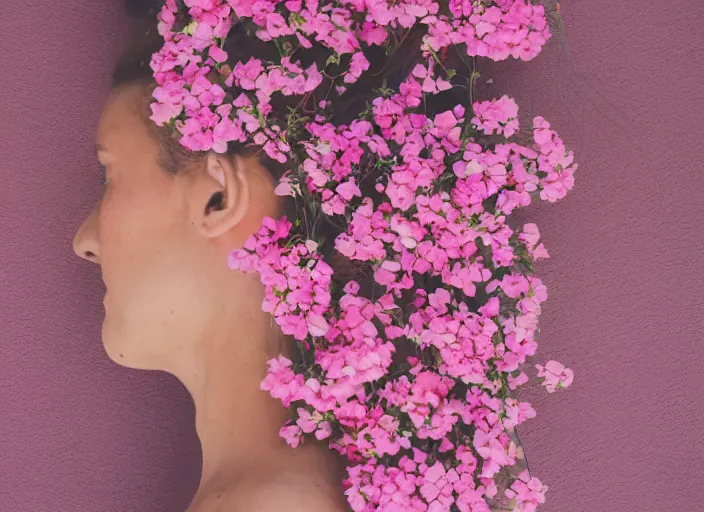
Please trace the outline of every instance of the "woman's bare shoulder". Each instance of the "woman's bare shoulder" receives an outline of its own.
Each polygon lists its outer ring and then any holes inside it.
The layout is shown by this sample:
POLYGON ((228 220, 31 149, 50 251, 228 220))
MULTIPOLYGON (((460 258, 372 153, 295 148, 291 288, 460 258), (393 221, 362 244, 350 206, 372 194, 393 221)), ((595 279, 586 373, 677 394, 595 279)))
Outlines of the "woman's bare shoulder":
POLYGON ((317 486, 314 482, 304 481, 296 481, 296 478, 277 478, 246 489, 240 489, 232 495, 232 512, 348 512, 341 485, 338 490, 322 483, 317 486))
POLYGON ((295 472, 291 471, 266 478, 246 479, 229 489, 219 502, 217 507, 213 512, 344 512, 350 511, 346 502, 341 484, 335 485, 325 479, 324 475, 316 475, 304 472, 295 472))

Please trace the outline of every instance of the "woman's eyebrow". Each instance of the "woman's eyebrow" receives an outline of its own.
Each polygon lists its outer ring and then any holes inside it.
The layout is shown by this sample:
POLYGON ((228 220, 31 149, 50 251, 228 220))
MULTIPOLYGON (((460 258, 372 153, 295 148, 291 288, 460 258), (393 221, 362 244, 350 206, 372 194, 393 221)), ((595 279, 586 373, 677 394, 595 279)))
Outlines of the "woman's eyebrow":
POLYGON ((95 143, 95 148, 96 152, 101 151, 107 151, 101 144, 97 143, 95 143))

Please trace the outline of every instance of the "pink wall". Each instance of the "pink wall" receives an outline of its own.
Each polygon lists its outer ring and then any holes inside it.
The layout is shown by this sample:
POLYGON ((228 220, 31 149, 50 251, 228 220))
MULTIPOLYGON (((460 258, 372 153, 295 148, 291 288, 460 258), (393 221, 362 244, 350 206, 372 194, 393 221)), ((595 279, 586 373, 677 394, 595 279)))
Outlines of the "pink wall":
MULTIPOLYGON (((550 290, 541 320, 540 361, 556 358, 576 370, 576 381, 568 391, 550 396, 537 389, 523 394, 539 414, 520 430, 531 469, 550 488, 545 512, 664 512, 702 509, 704 490, 701 481, 704 379, 703 246, 702 116, 704 112, 703 3, 690 0, 640 0, 637 4, 607 0, 562 2, 570 56, 556 42, 531 64, 503 63, 492 68, 494 93, 516 95, 524 122, 537 113, 548 118, 578 156, 577 186, 561 203, 537 205, 521 215, 539 224, 552 257, 536 268, 550 290)), ((102 286, 97 269, 74 257, 70 249, 73 232, 99 193, 101 177, 92 152, 93 134, 101 105, 109 92, 109 74, 127 30, 118 2, 26 0, 20 3, 0 0, 0 85, 2 180, 0 187, 0 224, 5 234, 0 250, 0 510, 16 512, 174 511, 184 509, 196 487, 200 463, 191 402, 183 386, 165 374, 135 372, 114 365, 103 352, 100 336, 102 286)))

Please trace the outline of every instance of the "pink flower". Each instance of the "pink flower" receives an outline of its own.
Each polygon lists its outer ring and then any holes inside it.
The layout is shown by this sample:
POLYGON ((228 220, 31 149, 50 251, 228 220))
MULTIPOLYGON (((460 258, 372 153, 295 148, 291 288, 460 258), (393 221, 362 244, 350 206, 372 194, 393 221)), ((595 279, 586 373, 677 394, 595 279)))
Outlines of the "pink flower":
POLYGON ((360 77, 362 73, 368 69, 370 64, 362 52, 356 52, 352 57, 350 64, 350 71, 345 75, 344 80, 345 83, 353 83, 360 77))
POLYGON ((336 191, 345 201, 350 201, 353 197, 357 196, 361 196, 361 192, 353 179, 351 179, 337 186, 336 191))
POLYGON ((299 426, 295 425, 289 425, 291 426, 281 427, 280 434, 293 449, 299 446, 302 440, 302 436, 303 432, 299 426))
POLYGON ((217 62, 225 62, 227 59, 227 53, 217 46, 213 44, 209 49, 209 55, 217 62))
POLYGON ((362 30, 360 35, 360 39, 361 39, 369 45, 381 45, 388 37, 388 33, 386 27, 376 26, 371 22, 365 21, 362 26, 362 30))
POLYGON ((309 331, 312 336, 324 336, 329 328, 328 324, 322 315, 314 313, 309 313, 306 318, 309 324, 309 331))
POLYGON ((574 372, 557 361, 551 360, 546 363, 544 367, 538 364, 535 365, 538 371, 538 377, 544 377, 544 381, 542 383, 546 388, 549 393, 553 393, 558 389, 567 387, 573 382, 574 376, 574 372))
POLYGON ((510 489, 505 490, 505 495, 510 499, 515 499, 516 506, 522 510, 533 512, 537 510, 537 505, 545 503, 545 494, 549 488, 541 482, 538 478, 530 476, 528 470, 525 470, 519 474, 518 479, 514 481, 510 489))
POLYGON ((476 125, 478 129, 483 131, 489 135, 496 133, 509 137, 513 135, 518 129, 518 107, 514 100, 505 95, 500 99, 474 103, 473 108, 475 115, 471 122, 476 125))

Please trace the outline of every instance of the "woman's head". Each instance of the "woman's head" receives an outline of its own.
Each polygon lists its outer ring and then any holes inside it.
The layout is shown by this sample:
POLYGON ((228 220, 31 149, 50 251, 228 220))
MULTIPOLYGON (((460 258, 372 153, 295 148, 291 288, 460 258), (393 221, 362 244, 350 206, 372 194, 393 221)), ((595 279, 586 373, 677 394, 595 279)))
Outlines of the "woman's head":
MULTIPOLYGON (((114 68, 112 92, 104 107, 96 134, 97 157, 106 170, 107 183, 102 197, 75 236, 74 247, 78 255, 100 265, 106 288, 103 341, 110 357, 119 364, 141 368, 168 368, 169 362, 195 340, 202 339, 224 314, 234 325, 261 312, 262 287, 257 276, 229 270, 226 256, 259 228, 263 217, 295 213, 272 190, 286 167, 269 158, 260 148, 230 142, 226 154, 187 151, 166 127, 159 127, 149 119, 154 83, 149 61, 164 42, 155 27, 155 9, 145 11, 147 21, 136 25, 140 35, 114 68)), ((370 59, 371 69, 342 96, 332 93, 335 110, 334 124, 347 124, 363 110, 383 83, 395 88, 406 77, 417 57, 422 30, 416 30, 408 36, 393 60, 380 51, 370 59)), ((250 36, 236 25, 229 35, 225 47, 231 64, 254 57, 275 60, 278 51, 275 46, 250 36)), ((460 103, 461 91, 438 96, 433 100, 439 107, 460 103)), ((282 113, 299 98, 272 97, 273 108, 282 113)), ((313 48, 300 55, 304 65, 321 60, 313 48)), ((141 7, 149 2, 132 2, 141 7)))
POLYGON ((100 265, 106 288, 103 339, 108 355, 118 363, 139 368, 168 368, 169 358, 188 348, 186 344, 204 337, 217 316, 239 314, 244 318, 261 309, 261 287, 256 277, 229 270, 226 264, 228 251, 239 246, 259 227, 262 217, 280 215, 280 204, 273 192, 274 184, 269 173, 258 162, 256 157, 209 154, 189 162, 176 173, 166 171, 160 158, 161 147, 158 138, 153 136, 142 112, 144 86, 138 82, 116 87, 105 104, 96 133, 97 158, 105 169, 107 181, 101 199, 75 235, 74 248, 78 255, 100 265))

